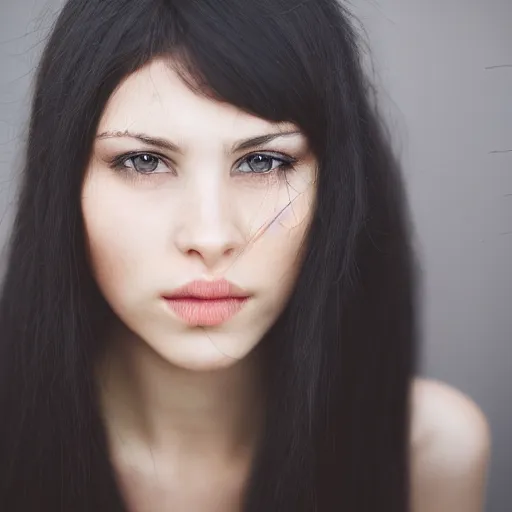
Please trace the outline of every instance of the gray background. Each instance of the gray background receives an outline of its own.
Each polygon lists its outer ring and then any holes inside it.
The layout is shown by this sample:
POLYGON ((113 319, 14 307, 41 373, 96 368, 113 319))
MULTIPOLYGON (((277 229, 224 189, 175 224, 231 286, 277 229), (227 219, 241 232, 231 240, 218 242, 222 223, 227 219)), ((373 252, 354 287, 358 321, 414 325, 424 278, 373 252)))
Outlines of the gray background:
MULTIPOLYGON (((425 339, 422 351, 422 373, 441 379, 461 389, 478 403, 489 419, 493 436, 493 449, 486 511, 495 512, 512 511, 512 342, 512 0, 352 0, 351 7, 366 30, 364 37, 372 52, 370 63, 404 166, 425 279, 423 309, 425 339)), ((21 146, 25 136, 32 75, 46 34, 63 0, 0 0, 0 242, 3 246, 12 218, 12 197, 21 163, 21 146)))

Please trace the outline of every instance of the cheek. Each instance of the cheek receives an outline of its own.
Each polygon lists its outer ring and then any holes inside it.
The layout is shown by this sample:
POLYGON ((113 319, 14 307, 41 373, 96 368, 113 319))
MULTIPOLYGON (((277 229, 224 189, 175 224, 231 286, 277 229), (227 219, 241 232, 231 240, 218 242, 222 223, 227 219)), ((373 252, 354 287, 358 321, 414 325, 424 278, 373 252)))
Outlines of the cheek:
POLYGON ((302 261, 303 245, 310 226, 313 214, 313 206, 314 198, 313 191, 307 191, 299 195, 296 195, 292 202, 279 213, 268 226, 260 238, 261 247, 260 251, 262 264, 258 266, 262 276, 266 281, 275 283, 275 289, 280 298, 290 293, 300 268, 302 261))
POLYGON ((233 195, 233 203, 237 203, 239 212, 243 212, 246 219, 245 223, 250 241, 257 244, 260 239, 265 238, 265 243, 282 245, 285 252, 287 247, 300 245, 311 219, 315 194, 314 172, 312 166, 305 166, 300 170, 291 172, 285 176, 279 176, 260 187, 249 188, 245 190, 238 190, 233 195))
POLYGON ((91 270, 102 292, 110 302, 119 300, 130 301, 134 288, 134 283, 141 279, 140 273, 149 248, 145 240, 141 240, 141 233, 148 233, 138 225, 143 221, 125 206, 133 203, 121 192, 111 185, 92 179, 85 184, 82 196, 82 209, 86 234, 87 238, 91 270))
POLYGON ((102 222, 96 217, 87 216, 87 209, 84 209, 86 230, 88 242, 89 258, 92 273, 102 293, 112 306, 118 296, 126 295, 126 290, 122 287, 127 283, 133 268, 133 262, 130 261, 131 253, 125 249, 130 245, 121 238, 119 233, 109 229, 108 222, 102 222))
POLYGON ((270 216, 270 222, 266 228, 265 234, 269 242, 279 244, 283 247, 276 253, 281 253, 290 259, 290 254, 295 255, 299 252, 312 220, 314 205, 314 189, 312 186, 301 190, 294 188, 281 193, 281 198, 279 202, 279 206, 274 215, 270 216))

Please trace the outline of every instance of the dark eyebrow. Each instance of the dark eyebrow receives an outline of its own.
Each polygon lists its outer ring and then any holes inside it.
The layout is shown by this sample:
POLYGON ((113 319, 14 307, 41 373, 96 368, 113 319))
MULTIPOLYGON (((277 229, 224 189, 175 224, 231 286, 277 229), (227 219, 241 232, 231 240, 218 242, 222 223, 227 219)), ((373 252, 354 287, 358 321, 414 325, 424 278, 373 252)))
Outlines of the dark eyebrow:
MULTIPOLYGON (((120 138, 131 138, 139 141, 145 144, 165 150, 181 154, 184 152, 175 144, 165 139, 150 136, 145 134, 126 131, 109 131, 101 133, 97 137, 97 139, 120 138)), ((232 152, 237 152, 261 146, 274 140, 280 137, 302 134, 300 131, 289 131, 287 132, 281 132, 259 136, 243 140, 235 143, 231 149, 232 152)))
POLYGON ((178 146, 171 142, 165 139, 150 136, 145 134, 139 133, 135 133, 127 131, 122 132, 120 131, 109 132, 105 132, 98 135, 96 139, 121 138, 129 138, 137 140, 145 144, 161 149, 181 154, 182 152, 178 146))
POLYGON ((231 150, 232 152, 236 152, 249 149, 255 148, 261 146, 274 140, 277 138, 287 136, 298 135, 302 133, 299 131, 290 131, 286 132, 281 132, 270 134, 260 136, 243 140, 234 144, 231 150))

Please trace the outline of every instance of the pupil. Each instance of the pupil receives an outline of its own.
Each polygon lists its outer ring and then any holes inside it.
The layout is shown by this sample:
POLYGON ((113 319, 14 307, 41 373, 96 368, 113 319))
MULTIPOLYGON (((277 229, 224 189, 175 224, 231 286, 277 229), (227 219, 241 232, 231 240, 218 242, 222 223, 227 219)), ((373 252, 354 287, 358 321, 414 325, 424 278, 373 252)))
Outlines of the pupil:
POLYGON ((256 155, 251 158, 249 163, 251 168, 254 172, 266 172, 270 170, 271 166, 271 161, 272 159, 267 156, 263 155, 256 155))

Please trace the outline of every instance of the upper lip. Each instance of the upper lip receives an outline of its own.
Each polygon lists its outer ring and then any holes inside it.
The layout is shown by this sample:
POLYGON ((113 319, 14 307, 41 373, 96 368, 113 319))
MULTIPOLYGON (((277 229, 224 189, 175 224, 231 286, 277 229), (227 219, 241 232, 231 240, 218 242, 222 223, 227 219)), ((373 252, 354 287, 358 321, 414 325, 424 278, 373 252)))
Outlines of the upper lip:
POLYGON ((181 298, 217 299, 234 298, 244 298, 249 296, 250 294, 241 288, 224 279, 220 279, 212 281, 202 280, 195 280, 180 287, 168 294, 164 294, 164 298, 176 299, 181 298))

